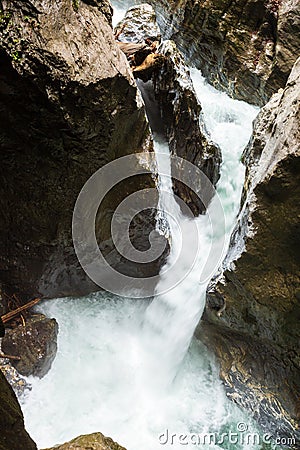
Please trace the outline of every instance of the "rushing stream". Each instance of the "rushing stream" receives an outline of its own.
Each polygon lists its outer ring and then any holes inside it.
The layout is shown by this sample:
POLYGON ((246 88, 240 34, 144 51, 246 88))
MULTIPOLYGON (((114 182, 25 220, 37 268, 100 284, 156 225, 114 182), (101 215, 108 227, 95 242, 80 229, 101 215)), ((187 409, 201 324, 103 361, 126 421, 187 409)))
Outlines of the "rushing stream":
MULTIPOLYGON (((199 283, 196 274, 202 260, 201 251, 195 269, 175 288, 151 301, 117 297, 106 293, 93 294, 85 298, 59 299, 44 302, 39 308, 43 313, 56 318, 59 324, 58 353, 50 371, 42 380, 31 378, 32 391, 21 400, 27 429, 40 448, 64 442, 78 435, 98 431, 111 437, 129 450, 147 450, 191 448, 258 449, 262 446, 242 444, 239 434, 239 441, 230 444, 226 438, 222 438, 222 433, 242 431, 242 424, 255 431, 252 420, 226 397, 223 386, 218 376, 218 367, 202 343, 191 338, 204 306, 205 283, 199 283), (205 444, 195 445, 196 435, 190 435, 180 444, 179 435, 187 433, 207 433, 212 433, 214 437, 206 438, 205 444), (172 442, 172 433, 177 433, 172 442)), ((221 146, 223 158, 222 173, 217 189, 225 213, 227 241, 238 209, 244 173, 239 157, 249 138, 257 109, 243 102, 235 101, 206 84, 198 70, 192 69, 193 82, 203 108, 204 120, 213 140, 221 146)), ((206 216, 195 219, 200 233, 201 248, 202 254, 207 254, 208 237, 205 226, 206 216)), ((166 148, 157 142, 155 151, 166 154, 166 148)), ((165 280, 162 274, 161 283, 165 280)))

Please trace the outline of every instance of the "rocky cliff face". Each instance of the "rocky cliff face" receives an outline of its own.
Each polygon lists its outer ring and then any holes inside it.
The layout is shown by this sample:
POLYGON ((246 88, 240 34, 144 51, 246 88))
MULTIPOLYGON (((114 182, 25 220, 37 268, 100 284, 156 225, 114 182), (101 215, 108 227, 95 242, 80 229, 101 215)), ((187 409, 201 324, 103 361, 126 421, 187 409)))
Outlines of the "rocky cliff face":
POLYGON ((0 450, 15 450, 19 448, 26 450, 38 450, 35 444, 31 439, 25 430, 24 427, 23 415, 16 397, 10 385, 9 385, 1 371, 0 372, 0 427, 1 431, 0 436, 0 450))
MULTIPOLYGON (((98 288, 85 276, 74 253, 71 236, 72 213, 76 199, 86 180, 100 167, 120 156, 151 149, 148 126, 142 104, 125 56, 118 49, 110 27, 111 9, 107 1, 31 0, 25 2, 17 0, 1 0, 0 5, 0 53, 1 63, 0 86, 0 149, 1 153, 0 220, 1 233, 0 244, 0 280, 8 290, 29 295, 41 294, 48 297, 87 293, 98 288)), ((100 243, 104 243, 111 261, 130 272, 131 268, 113 252, 110 236, 110 218, 117 202, 130 192, 149 185, 153 187, 153 181, 149 178, 130 181, 121 187, 104 205, 98 216, 96 233, 100 243)), ((148 232, 153 230, 154 218, 135 225, 132 234, 141 247, 148 244, 148 232)), ((156 272, 159 267, 154 265, 148 271, 156 272)))
POLYGON ((158 20, 164 38, 173 39, 184 53, 190 62, 202 70, 204 76, 215 86, 226 90, 233 96, 261 106, 265 104, 272 94, 285 85, 289 74, 300 50, 300 19, 299 2, 295 0, 199 0, 185 0, 178 5, 176 1, 160 0, 160 2, 152 2, 158 13, 158 20))
POLYGON ((251 410, 263 426, 272 434, 276 429, 279 436, 294 437, 300 442, 299 420, 300 414, 298 393, 300 388, 299 320, 300 316, 299 223, 300 199, 300 58, 294 67, 284 90, 279 91, 261 111, 255 123, 252 139, 244 154, 247 169, 241 211, 238 223, 233 233, 222 279, 210 288, 204 321, 197 331, 216 352, 221 362, 221 376, 232 399, 251 410))

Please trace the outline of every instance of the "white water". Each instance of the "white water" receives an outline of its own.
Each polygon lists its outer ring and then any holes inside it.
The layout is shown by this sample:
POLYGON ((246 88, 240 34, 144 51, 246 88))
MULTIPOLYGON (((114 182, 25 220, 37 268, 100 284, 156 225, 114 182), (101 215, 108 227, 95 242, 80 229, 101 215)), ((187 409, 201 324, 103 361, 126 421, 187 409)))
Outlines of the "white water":
MULTIPOLYGON (((155 297, 145 312, 142 328, 143 349, 146 354, 144 369, 146 382, 151 386, 155 385, 156 389, 166 389, 174 379, 191 341, 195 328, 200 319, 203 312, 205 301, 205 294, 208 281, 200 283, 200 277, 211 248, 213 231, 211 227, 211 218, 214 206, 214 202, 210 205, 208 213, 195 219, 188 218, 182 214, 173 194, 169 150, 166 144, 156 143, 155 147, 158 166, 159 178, 160 199, 158 207, 168 219, 171 239, 171 250, 166 264, 161 271, 155 297)), ((159 218, 160 223, 164 218, 159 218)))
MULTIPOLYGON (((175 433, 235 432, 238 421, 252 424, 250 419, 226 398, 223 387, 218 378, 218 369, 212 357, 201 343, 193 339, 188 352, 184 355, 195 327, 203 308, 203 287, 197 281, 197 271, 192 271, 183 283, 160 299, 155 299, 148 309, 148 301, 121 299, 105 293, 98 293, 83 299, 61 299, 45 302, 39 309, 49 316, 56 317, 59 323, 58 353, 50 372, 41 380, 30 378, 33 389, 23 401, 22 407, 27 429, 40 448, 64 442, 78 435, 98 431, 110 436, 129 450, 157 450, 163 448, 179 450, 183 446, 178 443, 161 445, 158 438, 167 429, 175 433), (177 374, 173 383, 167 383, 177 374)), ((206 125, 214 141, 221 145, 223 156, 222 174, 218 189, 226 216, 226 233, 228 237, 238 209, 244 170, 239 161, 240 155, 251 133, 251 123, 258 110, 242 102, 235 101, 207 85, 197 70, 192 70, 194 85, 201 101, 206 125)), ((202 445, 198 448, 248 449, 253 447, 226 443, 221 446, 202 445)), ((202 228, 201 242, 205 249, 207 237, 202 228)), ((194 220, 205 223, 206 218, 202 217, 194 220)), ((191 444, 183 447, 190 449, 196 446, 191 444)))

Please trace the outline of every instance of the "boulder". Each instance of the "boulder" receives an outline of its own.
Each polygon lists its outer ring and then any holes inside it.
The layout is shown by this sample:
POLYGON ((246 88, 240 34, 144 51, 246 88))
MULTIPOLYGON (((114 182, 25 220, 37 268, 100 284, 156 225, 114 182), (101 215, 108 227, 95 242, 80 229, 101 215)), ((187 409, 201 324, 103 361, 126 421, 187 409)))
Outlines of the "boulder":
POLYGON ((37 314, 28 319, 25 326, 20 325, 12 329, 7 329, 5 337, 3 338, 1 347, 4 353, 7 354, 21 357, 20 361, 12 359, 11 364, 17 369, 19 373, 25 376, 33 375, 42 378, 50 369, 53 361, 56 355, 57 349, 57 343, 58 325, 55 319, 50 319, 41 314, 37 314))
POLYGON ((23 377, 19 373, 12 365, 10 359, 5 358, 0 360, 0 369, 4 375, 6 379, 14 391, 18 398, 23 397, 29 392, 32 388, 31 384, 23 377))
MULTIPOLYGON (((126 58, 118 48, 111 27, 111 8, 108 1, 34 0, 27 2, 19 0, 1 0, 0 5, 0 56, 1 60, 0 89, 0 150, 1 154, 0 219, 1 234, 0 243, 0 281, 8 293, 21 293, 22 299, 35 296, 53 297, 84 294, 101 289, 84 274, 75 254, 72 241, 72 218, 75 201, 84 184, 94 172, 116 158, 129 154, 153 150, 143 105, 126 58)), ((145 187, 156 187, 150 175, 121 183, 99 211, 96 223, 96 235, 112 265, 132 274, 141 274, 141 269, 120 256, 114 247, 111 239, 110 222, 115 207, 126 195, 145 187)), ((131 229, 132 241, 139 246, 149 247, 148 235, 155 227, 155 216, 149 213, 143 224, 134 220, 131 229)), ((160 263, 145 264, 145 272, 158 274, 160 263)), ((137 160, 137 170, 142 164, 137 160)))
POLYGON ((144 59, 141 64, 133 68, 133 74, 135 78, 147 81, 151 78, 154 71, 157 70, 161 69, 165 61, 165 57, 161 54, 155 53, 150 53, 144 59))
POLYGON ((162 34, 165 39, 173 39, 190 63, 200 68, 203 74, 211 84, 218 88, 224 89, 232 96, 260 106, 264 105, 276 90, 284 87, 290 72, 300 50, 300 23, 299 2, 295 0, 236 0, 232 1, 224 0, 185 0, 178 5, 176 1, 161 0, 153 2, 157 15, 162 34))
POLYGON ((244 154, 244 160, 247 166, 241 209, 237 225, 232 235, 228 254, 225 260, 222 277, 210 286, 204 320, 199 326, 196 334, 204 339, 219 357, 221 365, 221 376, 232 399, 251 410, 257 419, 269 433, 287 437, 294 436, 299 446, 300 440, 299 420, 300 414, 298 393, 300 389, 300 355, 299 346, 300 332, 298 324, 300 316, 300 271, 299 267, 300 193, 300 57, 295 64, 284 90, 280 90, 261 111, 255 122, 252 138, 244 154))
POLYGON ((201 112, 201 105, 197 98, 189 72, 184 60, 174 41, 162 41, 156 52, 164 56, 162 63, 153 73, 151 79, 153 86, 155 98, 158 104, 160 122, 163 126, 163 134, 167 138, 171 154, 190 161, 200 169, 211 182, 211 188, 203 185, 199 178, 198 192, 194 192, 181 182, 174 180, 174 191, 189 207, 195 215, 204 212, 209 201, 214 194, 213 186, 215 187, 220 176, 221 154, 220 148, 211 141, 205 127, 201 112), (200 197, 206 200, 204 205, 200 197))
POLYGON ((127 450, 115 442, 111 438, 105 437, 102 433, 98 432, 87 435, 82 435, 66 443, 50 448, 44 450, 73 450, 77 449, 86 450, 127 450))
POLYGON ((276 33, 275 56, 271 73, 267 84, 269 89, 276 90, 279 88, 283 88, 288 78, 296 59, 300 54, 300 9, 298 0, 283 0, 279 2, 277 28, 276 33))
POLYGON ((37 447, 24 428, 24 418, 19 404, 15 394, 11 387, 0 370, 0 427, 1 431, 0 436, 0 450, 14 450, 22 448, 22 450, 37 450, 37 447))

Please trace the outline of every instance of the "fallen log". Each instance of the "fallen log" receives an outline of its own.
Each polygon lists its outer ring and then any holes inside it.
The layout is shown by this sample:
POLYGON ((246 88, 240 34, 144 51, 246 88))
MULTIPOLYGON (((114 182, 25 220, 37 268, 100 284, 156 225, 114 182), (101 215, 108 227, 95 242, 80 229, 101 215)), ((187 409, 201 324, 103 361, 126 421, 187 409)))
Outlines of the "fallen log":
POLYGON ((24 305, 1 316, 2 321, 3 323, 7 323, 8 322, 14 318, 21 312, 25 310, 29 309, 34 306, 41 301, 41 298, 37 298, 33 300, 32 300, 24 305))

